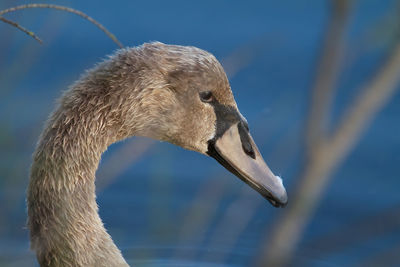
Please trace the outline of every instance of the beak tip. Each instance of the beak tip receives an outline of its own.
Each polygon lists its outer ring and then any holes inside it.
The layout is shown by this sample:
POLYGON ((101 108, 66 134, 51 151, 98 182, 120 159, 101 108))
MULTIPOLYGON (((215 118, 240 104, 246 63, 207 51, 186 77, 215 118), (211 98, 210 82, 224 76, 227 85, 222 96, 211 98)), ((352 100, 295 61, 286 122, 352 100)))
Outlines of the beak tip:
POLYGON ((283 185, 281 177, 277 176, 276 177, 279 182, 278 189, 278 190, 273 193, 270 199, 269 197, 268 199, 274 207, 280 207, 282 208, 286 206, 288 202, 288 198, 286 190, 284 186, 283 185))
POLYGON ((280 196, 273 196, 275 197, 268 196, 266 197, 267 199, 274 207, 279 208, 283 208, 287 205, 288 201, 288 197, 287 196, 286 191, 283 192, 285 193, 280 196))
POLYGON ((288 202, 288 198, 287 195, 286 190, 285 190, 283 195, 281 196, 279 200, 280 202, 280 207, 282 207, 282 208, 286 206, 288 202))

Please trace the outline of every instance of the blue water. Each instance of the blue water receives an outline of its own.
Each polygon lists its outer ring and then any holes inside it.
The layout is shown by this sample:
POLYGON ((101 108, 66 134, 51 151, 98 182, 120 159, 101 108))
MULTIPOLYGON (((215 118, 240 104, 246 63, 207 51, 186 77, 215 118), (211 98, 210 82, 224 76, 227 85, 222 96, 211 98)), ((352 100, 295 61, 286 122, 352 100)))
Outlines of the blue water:
MULTIPOLYGON (((238 106, 249 122, 252 133, 267 163, 275 173, 281 175, 289 192, 294 186, 303 161, 303 130, 320 49, 330 12, 328 1, 200 1, 102 1, 52 1, 80 9, 101 22, 128 47, 155 40, 167 43, 197 46, 211 52, 223 62, 232 54, 245 53, 247 62, 230 79, 238 106)), ((211 159, 169 144, 137 138, 111 146, 103 157, 98 174, 98 200, 101 216, 109 232, 129 263, 140 266, 252 266, 260 255, 273 225, 282 213, 211 159), (140 144, 151 144, 138 159, 125 155, 124 147, 131 146, 134 151, 141 151, 140 144), (110 173, 110 166, 120 168, 110 173), (126 165, 120 163, 128 157, 126 165)), ((115 44, 91 24, 71 14, 46 10, 26 10, 7 16, 37 33, 45 42, 42 46, 4 23, 0 25, 0 266, 35 266, 35 256, 29 250, 28 233, 25 227, 25 195, 31 155, 42 126, 56 99, 82 72, 116 49, 115 44)), ((336 171, 294 253, 292 266, 338 266, 359 265, 385 258, 387 266, 399 264, 400 224, 400 122, 400 93, 396 92, 363 134, 354 149, 336 171)), ((354 2, 346 35, 346 46, 329 128, 336 124, 360 91, 382 64, 395 38, 396 1, 363 0, 354 2)), ((14 5, 15 1, 1 1, 0 9, 14 5)))

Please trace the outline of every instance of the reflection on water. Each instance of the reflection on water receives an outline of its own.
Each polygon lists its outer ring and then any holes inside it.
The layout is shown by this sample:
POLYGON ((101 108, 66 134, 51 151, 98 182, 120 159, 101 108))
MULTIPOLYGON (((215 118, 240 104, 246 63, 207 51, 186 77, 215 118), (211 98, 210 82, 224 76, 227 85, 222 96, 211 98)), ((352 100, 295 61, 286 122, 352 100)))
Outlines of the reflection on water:
POLYGON ((156 260, 150 261, 152 260, 134 261, 128 261, 128 264, 135 266, 155 267, 159 266, 172 267, 202 267, 200 266, 209 267, 234 267, 238 265, 226 264, 221 264, 209 262, 197 262, 181 260, 172 260, 164 259, 166 260, 159 259, 161 260, 156 260))
POLYGON ((197 247, 198 248, 182 247, 150 247, 148 248, 141 247, 137 248, 124 249, 122 252, 128 263, 133 266, 189 266, 196 267, 198 266, 213 267, 240 266, 235 264, 222 263, 217 261, 215 262, 208 260, 195 260, 189 257, 185 258, 184 256, 180 258, 176 257, 160 256, 163 255, 174 255, 178 251, 184 254, 190 255, 197 254, 206 254, 212 257, 223 258, 231 254, 231 251, 227 251, 215 249, 211 249, 213 250, 197 247), (139 257, 136 255, 150 255, 148 254, 161 255, 153 259, 139 257))

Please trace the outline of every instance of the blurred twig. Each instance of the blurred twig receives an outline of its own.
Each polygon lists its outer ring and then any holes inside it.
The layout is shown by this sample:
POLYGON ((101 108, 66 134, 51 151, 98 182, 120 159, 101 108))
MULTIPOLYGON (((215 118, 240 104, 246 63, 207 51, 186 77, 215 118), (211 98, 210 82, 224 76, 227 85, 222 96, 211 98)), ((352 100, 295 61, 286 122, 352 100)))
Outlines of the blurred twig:
MULTIPOLYGON (((259 262, 260 266, 282 266, 290 262, 291 256, 312 214, 316 207, 322 193, 330 179, 330 175, 334 169, 344 158, 355 144, 364 129, 395 91, 400 80, 400 44, 398 44, 386 62, 371 82, 363 87, 360 94, 345 115, 332 135, 320 133, 322 123, 328 110, 319 101, 326 105, 330 100, 333 80, 330 75, 319 73, 326 78, 325 82, 321 77, 317 78, 313 93, 313 98, 310 116, 310 120, 317 120, 308 124, 306 140, 306 160, 305 167, 300 178, 300 183, 291 197, 291 202, 274 228, 265 244, 268 244, 262 258, 259 262), (323 92, 317 92, 320 90, 319 83, 329 83, 321 87, 323 92)), ((335 41, 328 37, 341 31, 335 27, 344 27, 344 22, 338 24, 337 19, 346 20, 349 8, 349 1, 343 0, 341 1, 331 1, 335 6, 331 24, 328 31, 327 40, 335 41)), ((325 49, 321 59, 321 64, 332 64, 326 60, 332 57, 328 54, 336 52, 325 49)), ((334 62, 329 70, 333 73, 337 72, 338 64, 334 62)))
POLYGON ((248 226, 249 223, 256 213, 260 204, 263 203, 265 204, 264 199, 258 196, 254 198, 254 191, 249 189, 247 185, 243 185, 238 197, 233 201, 225 211, 223 216, 214 228, 209 241, 206 247, 213 248, 219 247, 217 248, 223 249, 226 253, 210 253, 205 255, 204 262, 222 263, 226 261, 227 257, 235 255, 235 251, 233 248, 237 242, 240 236, 248 226))
POLYGON ((118 177, 128 168, 136 161, 139 159, 153 147, 157 143, 154 140, 145 138, 136 138, 127 141, 105 161, 100 167, 98 177, 96 184, 96 190, 99 192, 105 189, 114 179, 118 177))
MULTIPOLYGON (((200 187, 197 193, 193 197, 193 199, 188 206, 187 211, 182 214, 186 215, 181 219, 181 228, 178 241, 182 248, 186 248, 188 244, 195 247, 200 246, 204 242, 206 230, 210 225, 214 218, 216 217, 219 210, 221 201, 226 194, 223 193, 229 188, 226 183, 227 179, 221 179, 221 174, 216 174, 211 179, 207 179, 200 187)), ((184 250, 177 250, 175 254, 171 257, 175 259, 193 259, 197 257, 197 251, 193 250, 191 251, 186 249, 184 250)))
POLYGON ((369 267, 386 266, 390 266, 397 267, 400 261, 400 246, 399 244, 395 244, 392 248, 384 250, 377 254, 372 256, 372 257, 368 255, 365 260, 365 261, 359 263, 357 266, 364 267, 369 267))
POLYGON ((25 33, 30 36, 36 40, 40 43, 42 44, 43 43, 41 39, 35 35, 32 31, 30 31, 25 28, 21 26, 17 23, 9 20, 3 17, 0 17, 0 20, 15 27, 25 33))
MULTIPOLYGON (((400 205, 395 206, 358 219, 324 235, 319 237, 304 244, 304 247, 297 252, 298 255, 303 255, 307 254, 307 251, 313 250, 313 251, 317 250, 320 257, 323 254, 329 254, 336 253, 339 251, 344 251, 358 244, 366 244, 369 240, 378 238, 385 235, 389 235, 395 231, 400 231, 400 205)), ((386 265, 378 265, 382 267, 386 265)))
POLYGON ((31 8, 46 8, 59 10, 72 13, 77 15, 87 20, 92 23, 96 26, 101 30, 110 38, 121 48, 123 47, 122 43, 110 32, 101 24, 89 16, 82 12, 78 10, 63 6, 50 4, 25 4, 27 5, 22 5, 2 10, 0 10, 0 19, 5 22, 21 30, 27 34, 31 36, 40 42, 33 32, 27 30, 18 24, 14 22, 4 19, 3 15, 7 13, 14 12, 18 10, 26 9, 31 8))
POLYGON ((231 79, 239 72, 250 65, 256 58, 256 57, 260 55, 263 49, 266 49, 263 45, 264 42, 260 42, 258 40, 249 42, 231 52, 229 55, 221 59, 221 63, 227 75, 231 79))
POLYGON ((313 89, 313 93, 311 101, 311 105, 307 128, 307 138, 306 143, 308 152, 311 152, 316 143, 323 141, 321 139, 324 133, 323 128, 327 113, 330 108, 332 97, 332 91, 334 90, 336 81, 340 71, 340 64, 343 53, 344 41, 344 33, 348 19, 349 11, 348 0, 341 0, 339 1, 332 1, 333 5, 332 6, 333 9, 332 16, 325 38, 319 64, 316 73, 316 77, 313 89))

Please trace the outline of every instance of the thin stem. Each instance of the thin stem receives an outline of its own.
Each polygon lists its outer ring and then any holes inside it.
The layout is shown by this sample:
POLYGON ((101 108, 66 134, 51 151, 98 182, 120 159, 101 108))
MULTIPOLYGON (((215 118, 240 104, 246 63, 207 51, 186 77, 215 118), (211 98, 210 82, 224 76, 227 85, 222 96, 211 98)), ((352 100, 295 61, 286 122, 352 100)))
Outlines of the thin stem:
MULTIPOLYGON (((327 186, 332 177, 332 173, 337 166, 341 163, 358 141, 362 133, 375 116, 391 97, 398 88, 400 81, 400 43, 397 43, 396 47, 376 74, 370 83, 366 84, 354 102, 347 111, 340 122, 336 127, 332 135, 322 133, 322 138, 317 142, 310 143, 313 140, 308 139, 309 145, 314 145, 306 159, 305 168, 299 179, 300 183, 293 193, 291 199, 287 208, 272 230, 270 235, 265 243, 268 244, 259 263, 260 266, 283 266, 290 262, 293 253, 296 245, 299 241, 304 230, 318 205, 318 202, 324 190, 327 186)), ((314 127, 321 122, 314 124, 309 124, 308 127, 314 127)), ((329 83, 333 80, 327 79, 325 82, 329 83)), ((318 115, 320 121, 324 116, 318 115)), ((310 132, 315 131, 315 129, 308 129, 310 132)), ((315 107, 311 107, 311 109, 320 109, 315 107)), ((314 90, 319 90, 316 86, 314 90)), ((313 101, 314 105, 317 101, 313 101)))
POLYGON ((324 136, 324 123, 329 115, 329 112, 337 79, 339 75, 344 47, 344 38, 349 16, 349 1, 346 0, 332 1, 332 15, 325 37, 320 57, 320 61, 316 70, 316 76, 312 92, 310 113, 308 119, 306 137, 306 148, 308 153, 312 153, 315 144, 318 144, 324 136))
POLYGON ((123 47, 122 43, 109 31, 101 24, 91 17, 84 13, 78 10, 63 6, 50 4, 25 4, 27 5, 22 5, 9 8, 8 9, 0 10, 0 16, 7 13, 14 12, 18 10, 26 9, 31 8, 46 8, 59 10, 64 11, 75 14, 89 21, 99 28, 101 30, 110 38, 121 48, 123 47))
POLYGON ((9 20, 5 18, 0 16, 0 20, 15 27, 25 33, 30 36, 36 40, 41 44, 43 43, 41 39, 37 36, 33 33, 35 32, 30 31, 27 29, 23 27, 17 23, 9 20))

